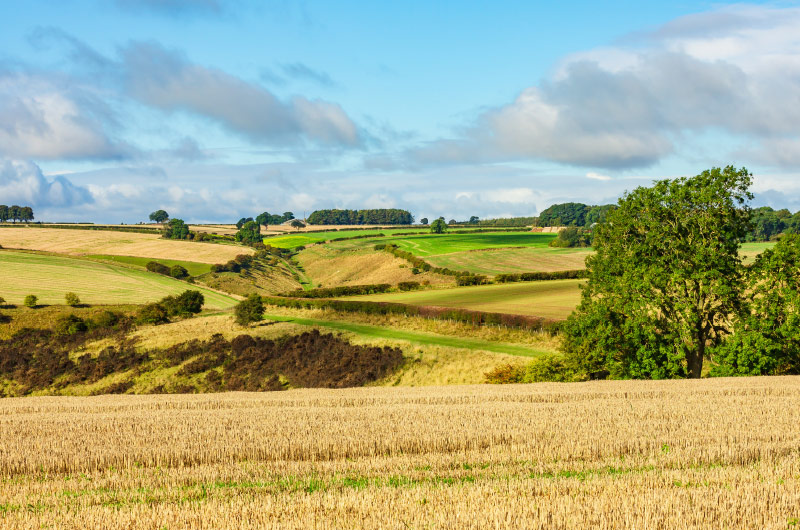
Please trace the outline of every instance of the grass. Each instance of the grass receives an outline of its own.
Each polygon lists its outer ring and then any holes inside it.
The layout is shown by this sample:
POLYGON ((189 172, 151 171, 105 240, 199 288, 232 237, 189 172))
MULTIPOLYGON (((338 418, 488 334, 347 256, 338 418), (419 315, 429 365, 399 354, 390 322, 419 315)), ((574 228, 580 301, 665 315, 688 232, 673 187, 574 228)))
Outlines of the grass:
POLYGON ((186 261, 140 257, 132 256, 100 255, 89 255, 85 257, 92 259, 116 262, 135 266, 145 269, 148 262, 155 261, 167 266, 171 267, 175 265, 179 265, 185 268, 191 276, 198 276, 210 272, 211 268, 210 264, 186 261))
POLYGON ((0 294, 10 303, 19 305, 27 294, 37 295, 40 304, 63 304, 65 292, 75 292, 84 304, 141 304, 155 301, 167 295, 180 293, 188 289, 198 290, 204 294, 207 308, 220 309, 232 307, 238 301, 232 297, 198 286, 153 273, 115 265, 74 258, 17 251, 0 250, 0 267, 3 272, 3 282, 0 286, 0 294))
POLYGON ((573 311, 580 301, 580 291, 579 286, 584 280, 553 280, 538 282, 526 282, 445 289, 438 289, 370 295, 345 298, 356 300, 367 300, 381 302, 396 302, 417 305, 451 307, 502 313, 528 315, 554 319, 564 319, 573 311))
POLYGON ((87 255, 107 255, 149 258, 159 260, 176 260, 210 264, 224 263, 240 254, 252 254, 253 250, 248 247, 229 244, 219 244, 161 239, 160 234, 134 233, 107 231, 72 230, 41 228, 12 227, 0 229, 0 246, 10 249, 23 249, 82 256, 87 255))
MULTIPOLYGON (((416 232, 424 230, 422 227, 415 229, 378 229, 356 230, 323 231, 315 232, 300 232, 266 237, 263 243, 279 248, 294 248, 298 247, 326 241, 336 238, 383 234, 387 235, 394 234, 401 234, 405 232, 416 232)), ((320 230, 324 229, 320 226, 320 230)))
POLYGON ((426 257, 426 261, 434 266, 466 271, 477 274, 494 275, 501 273, 516 273, 537 271, 548 272, 585 269, 585 258, 593 253, 590 249, 580 248, 571 248, 529 247, 527 248, 509 248, 494 250, 459 252, 426 257))
POLYGON ((771 241, 773 242, 756 242, 744 243, 740 249, 740 253, 745 263, 752 263, 757 255, 761 254, 765 250, 773 248, 777 242, 771 241))
POLYGON ((513 247, 546 248, 557 235, 553 234, 526 232, 499 232, 495 233, 461 234, 438 234, 415 235, 404 237, 390 237, 382 238, 381 242, 396 244, 402 249, 424 258, 429 256, 483 249, 513 247))
POLYGON ((0 526, 9 530, 28 528, 231 528, 404 528, 793 528, 800 517, 800 453, 797 449, 797 426, 800 421, 800 377, 767 377, 684 381, 606 381, 566 384, 356 389, 166 396, 37 397, 0 399, 0 526))
POLYGON ((550 351, 526 346, 499 343, 492 341, 470 338, 460 338, 436 334, 410 331, 372 325, 335 320, 327 320, 294 316, 267 314, 264 318, 278 322, 287 322, 301 325, 322 327, 355 333, 367 337, 406 341, 414 344, 431 345, 474 350, 480 350, 517 356, 534 357, 550 351))

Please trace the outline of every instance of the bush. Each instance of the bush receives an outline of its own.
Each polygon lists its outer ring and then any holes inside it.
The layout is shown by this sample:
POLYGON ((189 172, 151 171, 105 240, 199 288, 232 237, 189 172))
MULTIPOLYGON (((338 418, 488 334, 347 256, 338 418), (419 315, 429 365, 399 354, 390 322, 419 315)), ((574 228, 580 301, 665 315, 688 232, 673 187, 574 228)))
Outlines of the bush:
MULTIPOLYGON (((327 298, 370 294, 383 293, 388 292, 391 288, 391 284, 374 284, 347 286, 342 286, 330 288, 317 288, 306 291, 300 290, 281 294, 281 296, 301 298, 327 298)), ((412 284, 417 282, 408 282, 412 284)))
POLYGON ((497 367, 485 374, 485 382, 491 384, 507 384, 522 383, 525 375, 525 367, 519 365, 505 364, 497 367))
POLYGON ((201 312, 204 302, 204 296, 199 291, 187 290, 177 296, 167 296, 157 303, 166 311, 167 316, 171 317, 176 316, 187 316, 201 312))
POLYGON ((37 306, 38 300, 37 296, 33 295, 34 294, 29 294, 24 298, 23 305, 30 308, 34 308, 37 306))
POLYGON ((77 333, 87 331, 88 327, 87 323, 81 318, 75 315, 72 314, 63 316, 56 321, 55 330, 58 335, 73 335, 77 333))
POLYGON ((239 303, 235 308, 235 319, 236 323, 245 326, 253 322, 257 322, 262 320, 264 311, 264 306, 261 297, 255 294, 251 294, 244 300, 239 303))
POLYGON ((466 275, 461 275, 456 278, 457 285, 460 286, 481 285, 487 283, 487 279, 485 275, 480 275, 464 274, 466 275))
POLYGON ((169 272, 170 276, 177 279, 181 279, 185 278, 189 276, 188 270, 182 266, 176 264, 170 268, 169 272))
POLYGON ((72 292, 69 292, 65 294, 65 303, 70 306, 76 306, 80 304, 80 300, 77 294, 76 294, 72 292))
POLYGON ((139 324, 151 324, 155 325, 169 322, 167 311, 163 306, 158 303, 151 303, 141 308, 137 314, 136 321, 139 324))
POLYGON ((407 281, 405 282, 399 282, 397 286, 400 291, 407 291, 419 289, 421 287, 419 282, 411 281, 407 281))
POLYGON ((170 268, 158 262, 154 261, 151 261, 146 264, 146 268, 148 271, 164 275, 170 275, 170 268))
POLYGON ((103 328, 109 328, 117 325, 120 320, 120 315, 117 313, 111 311, 105 310, 95 317, 93 324, 94 324, 94 327, 103 328))

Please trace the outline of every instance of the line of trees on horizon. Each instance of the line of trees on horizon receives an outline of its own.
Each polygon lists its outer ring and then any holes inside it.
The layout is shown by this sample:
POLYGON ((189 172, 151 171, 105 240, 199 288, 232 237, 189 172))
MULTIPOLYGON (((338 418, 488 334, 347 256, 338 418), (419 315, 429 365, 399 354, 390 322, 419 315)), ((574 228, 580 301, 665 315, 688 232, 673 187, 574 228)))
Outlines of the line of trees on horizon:
POLYGON ((29 222, 34 220, 34 213, 32 208, 28 206, 22 206, 14 205, 10 206, 4 205, 0 205, 0 222, 6 222, 10 220, 13 222, 29 222))
POLYGON ((326 209, 312 212, 307 219, 308 224, 317 225, 409 225, 414 223, 414 218, 410 212, 400 209, 376 209, 354 210, 326 209))

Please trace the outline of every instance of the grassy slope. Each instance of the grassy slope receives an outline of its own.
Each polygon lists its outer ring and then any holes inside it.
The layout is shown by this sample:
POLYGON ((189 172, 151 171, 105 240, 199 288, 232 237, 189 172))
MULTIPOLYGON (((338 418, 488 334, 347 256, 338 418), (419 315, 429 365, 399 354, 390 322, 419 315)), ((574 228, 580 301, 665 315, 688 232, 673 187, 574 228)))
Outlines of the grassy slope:
POLYGON ((349 250, 339 250, 327 245, 317 245, 301 251, 296 258, 314 284, 329 287, 345 285, 388 283, 393 284, 403 281, 429 282, 435 285, 454 285, 454 278, 430 273, 413 274, 409 263, 386 252, 376 251, 371 248, 364 248, 349 250))
POLYGON ((582 280, 556 280, 543 282, 526 282, 446 289, 440 289, 350 297, 350 299, 405 303, 415 305, 425 305, 462 308, 494 312, 528 315, 557 319, 566 318, 581 300, 579 286, 582 280))
POLYGON ((317 326, 351 332, 368 337, 407 341, 416 344, 441 346, 474 350, 481 350, 518 356, 534 357, 548 352, 549 351, 525 346, 515 345, 470 338, 461 338, 435 334, 401 330, 378 326, 339 321, 291 316, 266 314, 266 319, 278 322, 288 322, 308 326, 317 326))
POLYGON ((205 295, 207 307, 223 309, 233 306, 236 302, 234 298, 194 285, 189 284, 161 275, 119 266, 66 257, 4 250, 0 252, 0 266, 3 272, 0 294, 10 303, 20 304, 27 294, 36 294, 41 304, 63 304, 65 292, 75 292, 85 304, 134 304, 152 302, 170 294, 178 294, 187 289, 199 290, 205 295))
POLYGON ((171 267, 175 265, 180 265, 187 269, 191 276, 198 276, 210 272, 211 268, 210 264, 187 261, 174 260, 154 258, 149 258, 130 256, 100 255, 89 255, 88 258, 127 264, 136 266, 145 269, 148 262, 156 261, 164 265, 171 267))

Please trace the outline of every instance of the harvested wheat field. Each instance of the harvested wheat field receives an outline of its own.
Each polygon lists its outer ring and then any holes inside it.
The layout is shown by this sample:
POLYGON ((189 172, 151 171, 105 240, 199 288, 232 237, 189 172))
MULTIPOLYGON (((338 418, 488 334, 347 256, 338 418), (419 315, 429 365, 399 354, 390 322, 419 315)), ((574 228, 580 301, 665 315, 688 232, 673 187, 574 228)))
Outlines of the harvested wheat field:
POLYGON ((370 388, 205 395, 12 398, 0 402, 0 527, 7 528, 395 528, 792 528, 800 516, 800 377, 773 377, 682 381, 403 388, 370 388))
POLYGON ((253 250, 249 247, 230 245, 162 239, 159 234, 154 234, 108 231, 36 228, 20 227, 16 228, 3 228, 0 232, 0 246, 13 249, 24 249, 76 255, 104 255, 126 256, 185 261, 213 264, 226 262, 240 254, 252 254, 253 250))

